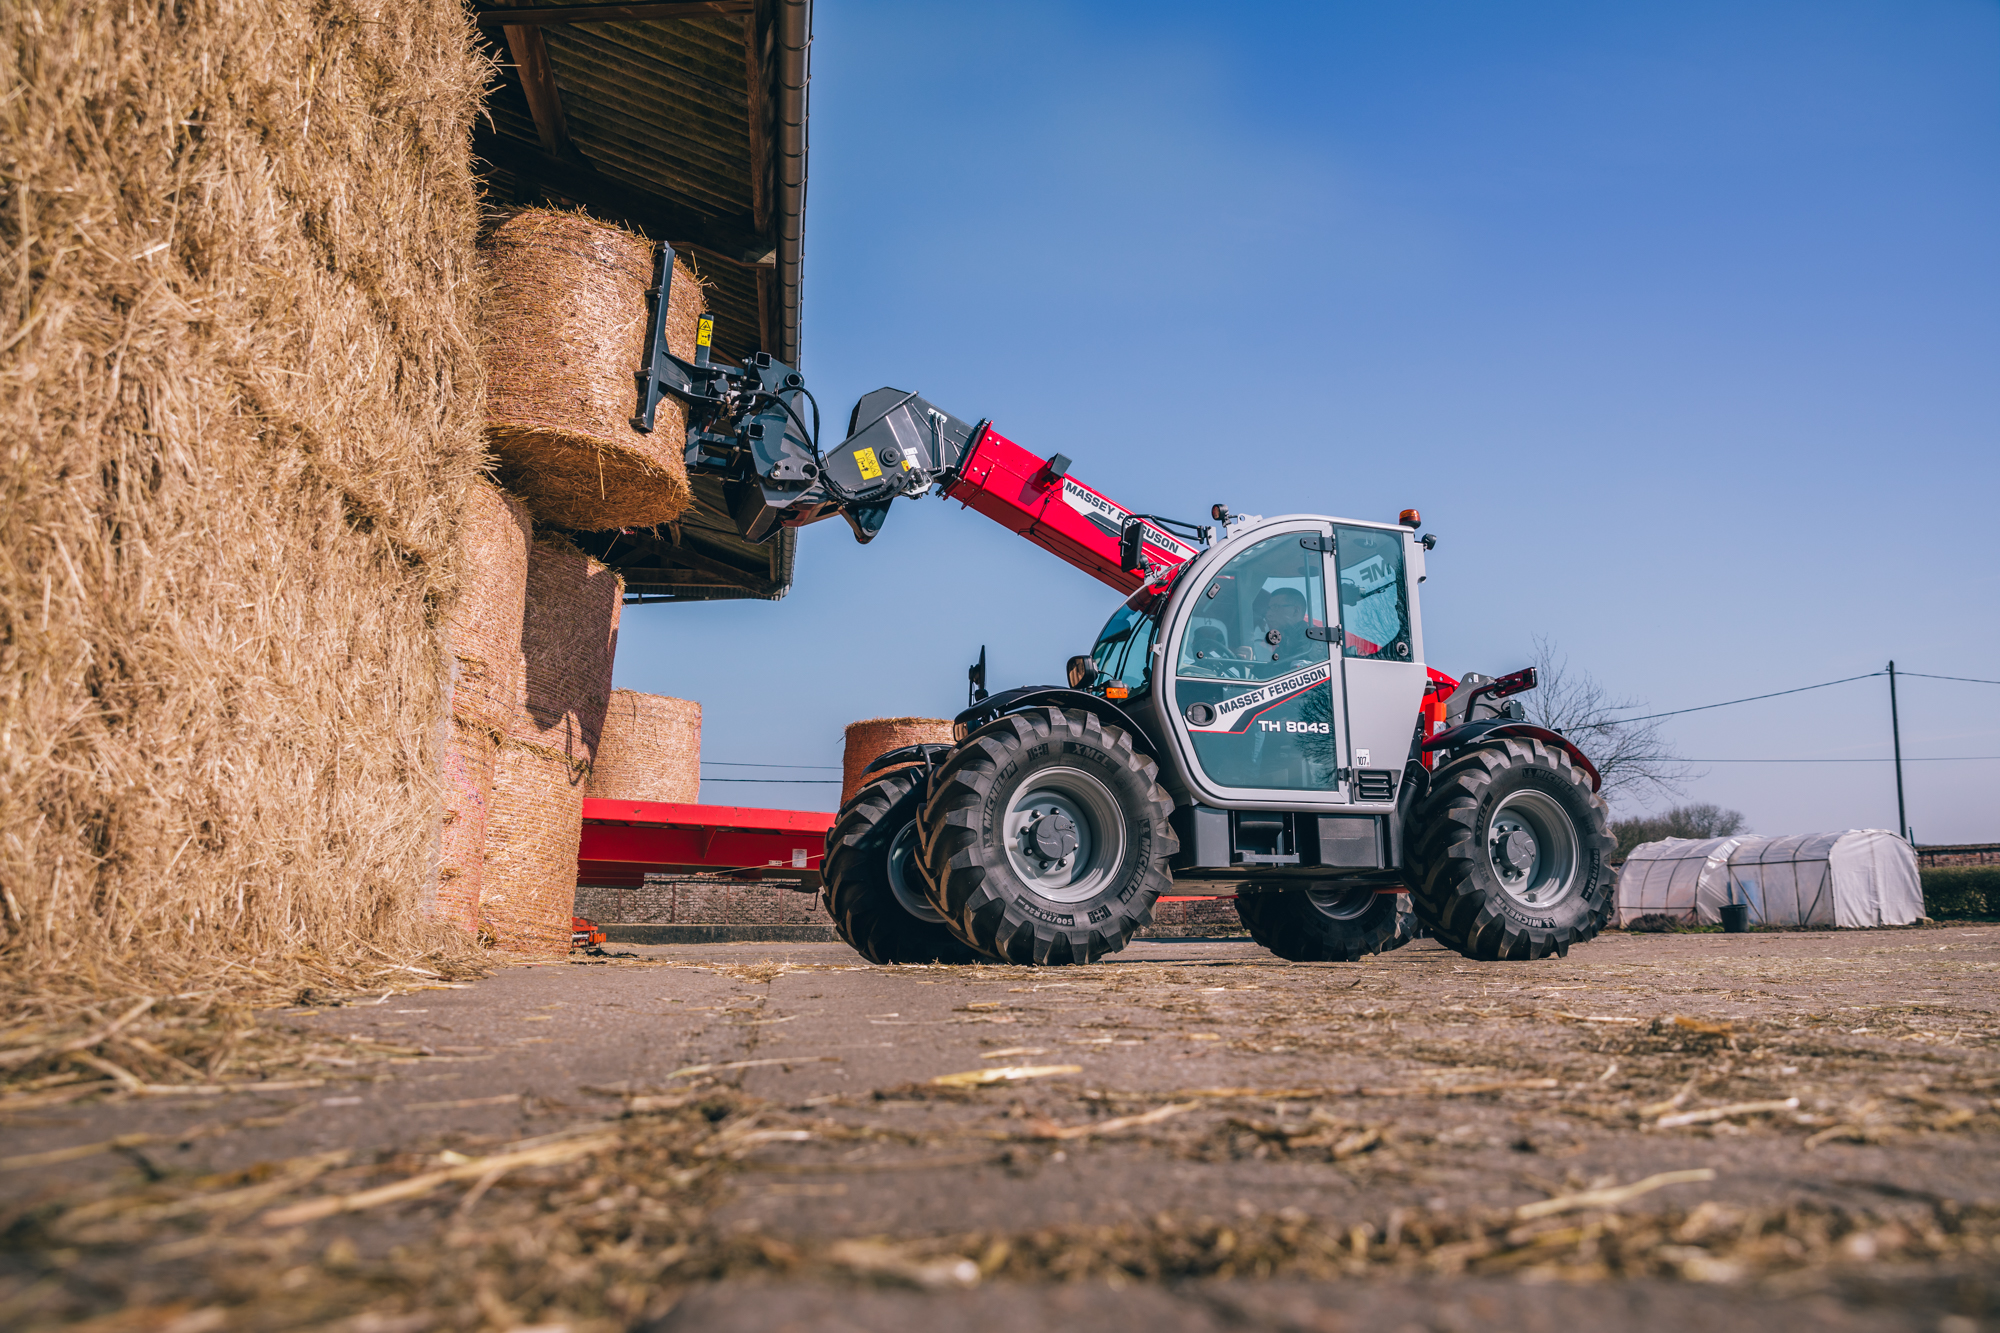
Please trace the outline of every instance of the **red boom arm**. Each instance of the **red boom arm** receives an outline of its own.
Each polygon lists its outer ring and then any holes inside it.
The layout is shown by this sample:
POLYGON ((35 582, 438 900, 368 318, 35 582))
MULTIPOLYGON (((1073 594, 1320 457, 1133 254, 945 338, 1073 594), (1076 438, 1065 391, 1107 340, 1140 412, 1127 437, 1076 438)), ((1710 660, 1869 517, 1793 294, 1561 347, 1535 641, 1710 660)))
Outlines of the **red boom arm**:
MULTIPOLYGON (((1124 594, 1134 592, 1149 580, 1146 573, 1122 568, 1121 539, 1132 513, 1066 474, 1067 462, 1041 460, 986 426, 966 451, 955 478, 944 484, 944 496, 977 510, 1124 594)), ((1152 579, 1192 558, 1198 550, 1141 517, 1141 558, 1152 566, 1152 579)))

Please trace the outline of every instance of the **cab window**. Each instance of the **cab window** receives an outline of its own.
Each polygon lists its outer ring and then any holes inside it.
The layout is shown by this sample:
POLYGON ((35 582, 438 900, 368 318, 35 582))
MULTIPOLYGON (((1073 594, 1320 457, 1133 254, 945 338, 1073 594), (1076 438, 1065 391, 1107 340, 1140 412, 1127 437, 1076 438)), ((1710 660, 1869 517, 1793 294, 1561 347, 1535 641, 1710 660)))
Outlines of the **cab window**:
POLYGON ((1092 651, 1092 660, 1100 675, 1100 683, 1122 683, 1134 694, 1140 693, 1149 680, 1151 648, 1157 627, 1155 616, 1128 606, 1120 608, 1106 623, 1092 651))
POLYGON ((1326 659, 1324 564, 1318 551, 1304 546, 1297 532, 1256 543, 1227 563, 1201 590, 1182 638, 1176 673, 1183 678, 1266 681, 1289 673, 1303 662, 1326 659))
POLYGON ((1230 788, 1325 791, 1338 785, 1334 706, 1335 692, 1326 615, 1324 533, 1295 530, 1247 546, 1196 590, 1176 653, 1175 701, 1200 767, 1212 782, 1230 788))
POLYGON ((1400 532, 1342 526, 1335 533, 1344 657, 1405 662, 1411 659, 1407 590, 1404 574, 1403 541, 1400 532))

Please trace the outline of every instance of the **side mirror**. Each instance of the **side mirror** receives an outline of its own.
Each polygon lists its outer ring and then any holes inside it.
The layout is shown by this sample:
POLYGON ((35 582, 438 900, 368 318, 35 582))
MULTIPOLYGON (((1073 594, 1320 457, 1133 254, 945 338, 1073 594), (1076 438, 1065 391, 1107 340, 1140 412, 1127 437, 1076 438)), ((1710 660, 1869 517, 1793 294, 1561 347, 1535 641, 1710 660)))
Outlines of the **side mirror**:
POLYGON ((986 647, 982 645, 978 661, 968 668, 968 707, 972 707, 984 701, 988 696, 986 685, 987 666, 986 659, 986 647))
POLYGON ((1093 658, 1087 655, 1077 655, 1067 660, 1067 677, 1071 688, 1080 690, 1089 688, 1098 681, 1100 674, 1095 666, 1093 658))
POLYGON ((1120 550, 1120 564, 1122 569, 1129 572, 1140 570, 1143 564, 1143 556, 1141 550, 1143 531, 1141 524, 1135 519, 1128 518, 1121 533, 1120 550))

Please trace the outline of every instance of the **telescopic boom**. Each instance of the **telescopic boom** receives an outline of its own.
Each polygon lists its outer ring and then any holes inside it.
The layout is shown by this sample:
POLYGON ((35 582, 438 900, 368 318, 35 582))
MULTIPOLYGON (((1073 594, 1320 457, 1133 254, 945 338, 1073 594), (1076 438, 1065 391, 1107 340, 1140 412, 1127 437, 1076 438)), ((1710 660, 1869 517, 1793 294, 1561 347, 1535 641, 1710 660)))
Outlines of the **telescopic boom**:
POLYGON ((885 387, 864 396, 852 411, 845 440, 822 451, 817 406, 798 371, 758 352, 738 368, 712 360, 707 319, 701 323, 695 360, 685 362, 668 351, 663 324, 673 274, 673 251, 663 245, 651 305, 645 368, 637 373, 639 400, 633 428, 650 433, 660 396, 670 394, 687 404, 686 467, 722 477, 731 519, 753 542, 839 514, 864 544, 877 535, 894 500, 935 491, 995 520, 1124 594, 1160 580, 1194 556, 1211 534, 1209 528, 1130 511, 1069 475, 1070 460, 1059 454, 1041 459, 997 433, 986 419, 971 425, 910 392, 885 387))

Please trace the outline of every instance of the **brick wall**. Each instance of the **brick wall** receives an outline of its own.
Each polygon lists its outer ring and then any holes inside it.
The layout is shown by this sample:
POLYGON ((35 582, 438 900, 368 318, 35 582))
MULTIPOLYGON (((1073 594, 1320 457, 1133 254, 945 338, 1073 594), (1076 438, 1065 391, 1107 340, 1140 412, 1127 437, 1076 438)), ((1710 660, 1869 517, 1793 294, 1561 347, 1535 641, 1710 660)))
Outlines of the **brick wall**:
POLYGON ((576 914, 598 923, 769 925, 831 925, 817 893, 800 893, 775 880, 749 881, 685 875, 647 875, 644 888, 578 887, 576 894, 576 914))
POLYGON ((1217 898, 1175 902, 1162 901, 1155 904, 1151 924, 1144 933, 1153 934, 1186 933, 1235 933, 1243 930, 1233 899, 1217 898))
POLYGON ((2000 843, 1991 844, 1941 845, 1919 846, 1915 849, 1920 867, 1929 868, 1952 866, 2000 865, 2000 843))
MULTIPOLYGON (((832 925, 818 895, 791 890, 781 881, 744 881, 688 875, 648 875, 643 888, 578 887, 574 912, 598 924, 832 925)), ((1231 898, 1156 903, 1152 923, 1145 933, 1155 935, 1241 933, 1242 927, 1231 898)))

